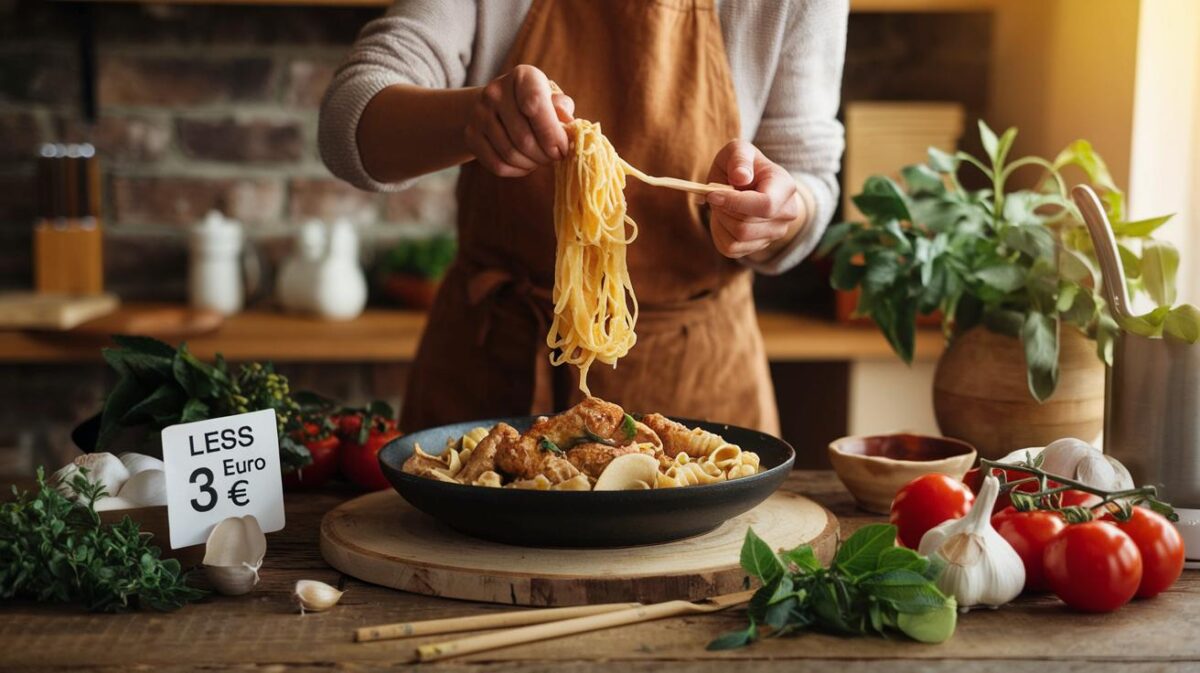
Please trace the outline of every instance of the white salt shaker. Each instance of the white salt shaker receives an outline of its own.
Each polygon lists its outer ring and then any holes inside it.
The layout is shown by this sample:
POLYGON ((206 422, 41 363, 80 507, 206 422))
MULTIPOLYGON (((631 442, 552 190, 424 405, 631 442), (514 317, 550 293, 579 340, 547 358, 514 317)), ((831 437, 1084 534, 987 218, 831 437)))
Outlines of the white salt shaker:
POLYGON ((225 315, 231 315, 241 310, 243 303, 242 263, 241 258, 244 241, 243 228, 237 221, 225 218, 222 214, 214 210, 209 212, 205 218, 190 229, 190 256, 189 285, 190 303, 194 308, 213 310, 225 315))

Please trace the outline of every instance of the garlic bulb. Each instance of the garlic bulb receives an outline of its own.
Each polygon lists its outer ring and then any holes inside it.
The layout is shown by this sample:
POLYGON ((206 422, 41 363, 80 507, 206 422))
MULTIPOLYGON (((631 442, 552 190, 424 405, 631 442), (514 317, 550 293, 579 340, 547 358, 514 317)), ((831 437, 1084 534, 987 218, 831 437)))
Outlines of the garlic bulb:
POLYGON ((1062 476, 1096 488, 1112 491, 1126 490, 1135 487, 1127 470, 1114 458, 1107 456, 1087 442, 1074 438, 1063 438, 1050 443, 1041 453, 1043 460, 1042 469, 1048 473, 1062 476))
POLYGON ((56 471, 51 480, 57 490, 65 496, 74 499, 79 497, 72 484, 76 475, 82 470, 86 470, 86 478, 89 482, 103 486, 107 495, 112 496, 117 495, 121 487, 130 477, 130 472, 118 458, 110 453, 100 453, 84 454, 75 458, 73 462, 56 471))
POLYGON ((118 455, 120 460, 126 467, 132 476, 147 470, 164 470, 165 468, 163 461, 157 458, 148 455, 131 452, 125 452, 118 455))
POLYGON ((985 479, 975 503, 965 517, 944 522, 926 533, 920 542, 919 552, 924 555, 936 555, 946 561, 946 566, 937 581, 938 588, 948 595, 953 595, 963 611, 978 605, 996 606, 1009 602, 1022 591, 1025 580, 1024 563, 1010 544, 993 529, 990 519, 999 490, 999 480, 989 475, 985 479))
POLYGON ((146 469, 135 474, 123 484, 117 496, 132 503, 137 507, 165 506, 167 502, 165 479, 165 471, 158 469, 146 469))
POLYGON ((299 606, 302 615, 307 611, 317 612, 326 610, 338 603, 344 592, 339 590, 332 586, 319 581, 309 580, 298 580, 294 588, 293 598, 299 606))
POLYGON ((259 582, 259 573, 266 550, 266 538, 256 518, 252 514, 241 517, 230 517, 217 524, 208 537, 203 563, 206 575, 217 591, 225 595, 239 595, 247 593, 259 582))

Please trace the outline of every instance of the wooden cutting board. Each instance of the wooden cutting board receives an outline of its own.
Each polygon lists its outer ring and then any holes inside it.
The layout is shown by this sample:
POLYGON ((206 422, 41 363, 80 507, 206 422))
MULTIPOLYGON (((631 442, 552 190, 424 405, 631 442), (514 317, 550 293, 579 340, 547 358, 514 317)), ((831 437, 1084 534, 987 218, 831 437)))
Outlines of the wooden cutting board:
POLYGON ((325 514, 321 524, 321 550, 325 560, 339 571, 368 582, 420 594, 476 601, 535 606, 558 606, 635 601, 652 603, 678 599, 694 600, 742 590, 745 574, 739 566, 739 553, 748 526, 775 548, 787 548, 810 543, 819 558, 827 562, 836 550, 839 526, 836 516, 808 498, 789 492, 777 492, 753 510, 729 521, 708 534, 666 544, 614 549, 527 548, 485 541, 459 534, 411 506, 393 491, 366 495, 347 502, 325 514))

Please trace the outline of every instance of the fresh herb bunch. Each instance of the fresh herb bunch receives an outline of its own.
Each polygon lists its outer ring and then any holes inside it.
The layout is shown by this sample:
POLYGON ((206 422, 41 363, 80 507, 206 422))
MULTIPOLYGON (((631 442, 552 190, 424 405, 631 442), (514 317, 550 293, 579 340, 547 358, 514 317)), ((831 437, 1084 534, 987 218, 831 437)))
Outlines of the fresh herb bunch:
POLYGON ((118 382, 107 397, 101 417, 101 427, 96 449, 103 452, 125 429, 136 428, 144 430, 142 452, 161 456, 161 429, 174 424, 191 422, 270 408, 276 411, 281 459, 284 469, 303 467, 311 462, 309 451, 292 436, 302 427, 300 418, 301 406, 292 396, 286 376, 274 372, 272 364, 250 363, 233 370, 219 354, 212 366, 191 355, 185 343, 177 349, 156 339, 137 336, 113 336, 118 347, 103 349, 104 360, 119 374, 118 382))
POLYGON ((896 526, 873 523, 858 530, 842 544, 829 568, 823 567, 808 545, 777 554, 749 528, 739 557, 744 570, 763 584, 748 604, 749 627, 723 635, 707 645, 709 650, 732 649, 747 645, 762 636, 764 627, 769 635, 776 636, 812 627, 842 635, 886 634, 894 629, 922 642, 940 642, 949 638, 955 628, 957 607, 952 597, 945 596, 934 584, 942 566, 909 549, 895 546, 896 526))
MULTIPOLYGON (((1022 339, 1031 394, 1039 401, 1047 399, 1057 386, 1060 329, 1065 323, 1097 341, 1100 359, 1111 364, 1112 341, 1118 327, 1107 311, 1092 243, 1077 208, 1069 198, 1062 171, 1075 166, 1100 193, 1113 227, 1131 291, 1145 293, 1159 306, 1169 306, 1175 299, 1174 281, 1179 253, 1169 244, 1150 237, 1170 216, 1134 221, 1125 219, 1124 199, 1100 156, 1083 139, 1073 142, 1052 161, 1031 155, 1008 161, 1017 130, 1010 128, 999 137, 982 121, 978 125, 987 161, 961 151, 952 155, 930 147, 927 164, 902 168, 903 187, 887 177, 873 175, 853 201, 869 221, 837 223, 826 232, 818 254, 833 254, 832 286, 840 290, 862 289, 856 313, 871 317, 904 362, 912 362, 916 316, 941 311, 944 331, 948 338, 981 324, 997 332, 1022 339), (1045 174, 1035 189, 1005 191, 1013 172, 1024 167, 1039 167, 1045 174), (981 171, 991 184, 987 189, 967 190, 958 180, 958 170, 965 163, 981 171)), ((1174 311, 1164 308, 1140 318, 1142 332, 1170 334, 1193 342, 1200 338, 1200 312, 1189 306, 1174 311)))
POLYGON ((178 560, 159 558, 160 550, 150 543, 150 534, 140 532, 138 523, 126 516, 118 523, 108 526, 103 524, 91 503, 106 494, 103 487, 87 480, 84 469, 74 476, 71 485, 81 498, 74 503, 45 482, 44 472, 38 469, 36 494, 13 488, 14 500, 0 503, 0 598, 28 597, 41 601, 81 603, 93 611, 115 612, 138 607, 160 610, 173 610, 204 596, 205 592, 188 586, 178 560))
POLYGON ((1118 521, 1128 521, 1132 515, 1132 508, 1136 505, 1145 506, 1172 521, 1178 521, 1179 517, 1170 504, 1159 499, 1156 486, 1150 485, 1114 491, 1094 487, 1076 480, 1043 471, 1044 455, 1026 455, 1025 461, 1014 464, 982 459, 981 468, 1000 480, 1000 493, 1008 493, 1013 506, 1019 511, 1044 510, 1060 513, 1068 523, 1080 523, 1093 520, 1098 512, 1111 515, 1118 521), (1090 505, 1062 506, 1062 493, 1071 490, 1097 495, 1098 501, 1090 505), (1036 491, 1029 491, 1021 487, 1032 483, 1037 485, 1036 491), (1019 473, 1016 479, 1011 478, 1012 473, 1019 473))
POLYGON ((453 261, 456 251, 455 239, 447 235, 439 234, 428 238, 410 239, 397 242, 392 248, 388 250, 379 262, 378 273, 399 273, 434 280, 440 279, 453 261))

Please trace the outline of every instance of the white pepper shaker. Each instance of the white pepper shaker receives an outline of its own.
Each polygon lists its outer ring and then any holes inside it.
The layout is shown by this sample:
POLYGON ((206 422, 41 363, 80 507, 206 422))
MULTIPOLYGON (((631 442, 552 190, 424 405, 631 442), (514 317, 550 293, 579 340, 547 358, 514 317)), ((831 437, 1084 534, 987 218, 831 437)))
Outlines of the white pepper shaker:
POLYGON ((190 264, 189 283, 190 303, 194 308, 213 310, 225 315, 231 315, 241 310, 243 303, 242 263, 241 259, 244 237, 242 226, 237 221, 225 218, 222 214, 214 210, 209 212, 205 218, 190 229, 190 264))

